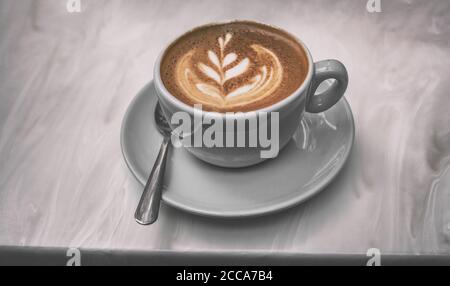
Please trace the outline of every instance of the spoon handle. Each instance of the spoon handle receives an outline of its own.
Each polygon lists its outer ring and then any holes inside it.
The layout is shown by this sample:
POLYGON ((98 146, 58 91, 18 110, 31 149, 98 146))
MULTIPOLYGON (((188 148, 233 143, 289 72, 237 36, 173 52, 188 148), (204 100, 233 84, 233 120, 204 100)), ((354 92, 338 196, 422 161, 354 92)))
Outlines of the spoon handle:
POLYGON ((166 160, 169 147, 170 137, 164 137, 164 140, 161 146, 159 153, 149 177, 149 178, 145 187, 138 206, 135 213, 135 219, 139 224, 146 225, 153 224, 157 220, 159 211, 162 194, 164 174, 165 172, 166 160))

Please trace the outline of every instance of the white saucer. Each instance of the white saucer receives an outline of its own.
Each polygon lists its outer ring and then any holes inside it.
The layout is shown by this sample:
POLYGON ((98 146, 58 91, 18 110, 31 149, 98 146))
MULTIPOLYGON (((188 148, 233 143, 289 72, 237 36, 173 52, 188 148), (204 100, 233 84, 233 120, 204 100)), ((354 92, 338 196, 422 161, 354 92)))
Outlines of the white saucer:
MULTIPOLYGON (((248 168, 232 169, 216 167, 201 161, 183 149, 171 148, 168 159, 162 200, 169 205, 199 215, 223 217, 240 217, 262 215, 288 208, 306 200, 320 191, 332 181, 341 169, 349 156, 354 140, 354 123, 352 113, 347 101, 343 98, 334 107, 322 114, 312 114, 306 113, 293 140, 281 152, 278 158, 248 168)), ((157 99, 152 81, 138 94, 129 107, 123 121, 121 137, 122 151, 128 166, 139 182, 144 185, 158 153, 162 139, 156 128, 153 115, 157 99)))

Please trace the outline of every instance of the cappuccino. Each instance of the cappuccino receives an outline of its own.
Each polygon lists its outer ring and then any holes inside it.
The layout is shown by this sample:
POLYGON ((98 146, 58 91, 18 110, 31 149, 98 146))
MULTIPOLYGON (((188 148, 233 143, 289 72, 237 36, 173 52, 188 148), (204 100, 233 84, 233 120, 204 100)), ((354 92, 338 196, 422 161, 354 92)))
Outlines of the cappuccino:
POLYGON ((308 61, 306 53, 302 46, 289 34, 281 30, 262 24, 246 21, 237 21, 224 24, 216 24, 200 27, 189 32, 172 43, 163 56, 161 64, 161 77, 164 85, 169 92, 181 101, 189 105, 201 104, 204 111, 229 112, 245 112, 258 110, 272 105, 284 99, 295 92, 304 81, 308 72, 308 61))

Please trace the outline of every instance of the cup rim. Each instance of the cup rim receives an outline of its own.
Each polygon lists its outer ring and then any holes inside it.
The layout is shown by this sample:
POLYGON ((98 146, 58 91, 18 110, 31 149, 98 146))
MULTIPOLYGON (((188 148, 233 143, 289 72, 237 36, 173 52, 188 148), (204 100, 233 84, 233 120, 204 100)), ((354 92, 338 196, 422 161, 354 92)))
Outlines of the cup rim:
MULTIPOLYGON (((234 20, 230 21, 219 21, 193 27, 170 42, 160 53, 154 65, 154 75, 155 87, 159 88, 162 93, 168 101, 176 107, 179 111, 183 111, 194 115, 194 107, 185 103, 170 93, 167 89, 162 81, 160 71, 162 59, 169 47, 179 39, 194 30, 211 26, 227 24, 238 22, 245 22, 254 23, 273 28, 285 33, 291 37, 301 46, 305 53, 308 64, 308 71, 306 76, 301 85, 291 94, 285 98, 269 106, 263 108, 250 111, 233 113, 232 118, 240 118, 244 119, 252 116, 256 113, 263 112, 269 113, 278 111, 291 103, 305 92, 308 88, 313 76, 313 67, 314 63, 310 52, 306 45, 296 36, 287 31, 286 30, 275 25, 262 23, 252 20, 234 20)), ((203 115, 207 118, 219 118, 223 119, 226 115, 228 117, 227 113, 212 111, 208 111, 202 110, 203 115)))

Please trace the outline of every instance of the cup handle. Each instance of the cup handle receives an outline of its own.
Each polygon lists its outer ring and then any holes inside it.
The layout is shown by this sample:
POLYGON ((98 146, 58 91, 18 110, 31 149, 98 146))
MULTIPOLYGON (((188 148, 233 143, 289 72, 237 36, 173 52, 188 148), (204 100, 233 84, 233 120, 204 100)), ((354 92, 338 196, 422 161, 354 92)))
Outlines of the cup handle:
POLYGON ((338 102, 346 91, 348 84, 348 74, 344 65, 340 62, 336 60, 323 60, 314 64, 314 73, 308 102, 305 110, 310 113, 320 113, 330 108, 338 102), (335 81, 324 91, 318 94, 315 93, 320 84, 327 79, 335 79, 335 81))

